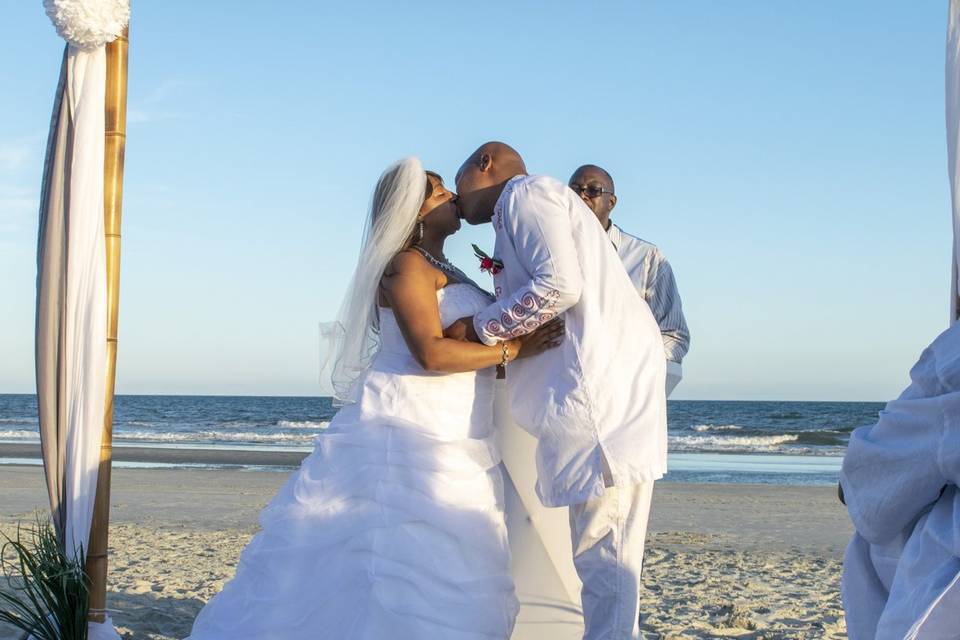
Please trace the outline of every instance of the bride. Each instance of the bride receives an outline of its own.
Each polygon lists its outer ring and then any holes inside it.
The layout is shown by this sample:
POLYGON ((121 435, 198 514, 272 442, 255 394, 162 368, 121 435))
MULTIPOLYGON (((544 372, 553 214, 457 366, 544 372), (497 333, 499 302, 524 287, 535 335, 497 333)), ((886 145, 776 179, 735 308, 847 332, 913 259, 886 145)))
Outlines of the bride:
POLYGON ((376 184, 363 249, 336 326, 333 377, 336 399, 344 404, 311 453, 260 515, 261 531, 242 552, 235 576, 204 608, 194 622, 190 640, 317 639, 506 640, 511 634, 518 607, 510 572, 498 453, 492 427, 494 368, 558 345, 563 329, 554 323, 529 336, 492 347, 443 337, 443 328, 486 307, 493 299, 443 257, 444 240, 461 227, 455 195, 445 188, 439 175, 424 170, 418 160, 409 157, 387 168, 376 184))

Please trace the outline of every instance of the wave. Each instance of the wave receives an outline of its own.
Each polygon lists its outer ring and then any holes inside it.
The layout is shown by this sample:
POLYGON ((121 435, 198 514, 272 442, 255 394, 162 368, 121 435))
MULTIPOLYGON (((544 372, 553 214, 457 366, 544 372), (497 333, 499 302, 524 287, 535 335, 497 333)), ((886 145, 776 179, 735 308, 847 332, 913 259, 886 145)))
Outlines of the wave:
POLYGON ((767 419, 778 420, 795 420, 804 418, 804 415, 802 413, 795 411, 790 411, 786 412, 781 412, 770 414, 767 419))
POLYGON ((0 439, 6 439, 21 440, 28 439, 35 440, 39 438, 39 431, 35 429, 31 430, 26 429, 16 430, 6 429, 8 430, 0 430, 0 439))
POLYGON ((735 424, 725 425, 721 425, 702 424, 691 427, 692 430, 697 432, 718 431, 728 431, 741 430, 744 428, 735 424))
POLYGON ((214 426, 221 428, 251 428, 272 426, 272 423, 265 421, 259 421, 243 419, 233 419, 235 420, 217 421, 214 426))
MULTIPOLYGON (((222 429, 295 429, 306 429, 323 430, 329 426, 329 420, 314 421, 308 420, 299 421, 291 420, 281 420, 275 423, 266 421, 244 420, 230 420, 208 425, 215 431, 222 429)), ((117 424, 120 429, 135 427, 157 429, 160 434, 170 427, 183 429, 184 425, 173 422, 168 423, 138 420, 127 420, 117 424)), ((200 433, 199 429, 194 433, 200 433)))
MULTIPOLYGON (((729 436, 722 440, 712 441, 698 441, 694 439, 698 436, 690 436, 689 443, 699 443, 726 447, 737 446, 774 446, 778 444, 793 443, 797 445, 807 445, 815 447, 826 447, 845 446, 849 439, 849 431, 838 429, 827 429, 804 431, 793 430, 770 434, 771 429, 760 430, 736 425, 722 425, 703 424, 690 427, 692 431, 703 434, 708 438, 707 434, 719 432, 744 432, 739 436, 729 436)), ((683 445, 688 443, 682 436, 677 436, 679 445, 683 445)))
POLYGON ((204 443, 220 443, 224 442, 243 443, 275 443, 298 444, 310 444, 317 435, 309 433, 297 434, 277 433, 235 432, 211 431, 179 432, 131 431, 119 431, 114 434, 114 441, 204 443))
POLYGON ((35 425, 39 424, 38 418, 26 417, 0 417, 0 424, 12 424, 35 425))
POLYGON ((848 444, 849 436, 849 432, 845 432, 829 430, 822 431, 796 432, 799 444, 804 444, 818 446, 835 446, 848 444))
POLYGON ((668 440, 671 451, 719 451, 770 452, 779 450, 783 444, 793 443, 798 440, 798 435, 782 434, 770 436, 721 436, 717 435, 699 436, 670 436, 668 440))
POLYGON ((330 423, 329 421, 322 421, 318 422, 310 421, 294 421, 282 420, 277 423, 277 427, 292 429, 326 429, 330 423))

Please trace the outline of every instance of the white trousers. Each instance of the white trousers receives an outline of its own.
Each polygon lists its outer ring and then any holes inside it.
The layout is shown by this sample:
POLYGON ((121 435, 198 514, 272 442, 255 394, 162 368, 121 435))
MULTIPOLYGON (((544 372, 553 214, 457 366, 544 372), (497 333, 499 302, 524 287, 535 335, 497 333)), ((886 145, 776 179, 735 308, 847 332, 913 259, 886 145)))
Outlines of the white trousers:
POLYGON ((584 640, 635 640, 641 638, 639 627, 639 593, 645 541, 654 483, 650 482, 626 487, 607 487, 603 496, 584 503, 569 506, 569 517, 575 566, 582 583, 581 598, 585 625, 584 640))

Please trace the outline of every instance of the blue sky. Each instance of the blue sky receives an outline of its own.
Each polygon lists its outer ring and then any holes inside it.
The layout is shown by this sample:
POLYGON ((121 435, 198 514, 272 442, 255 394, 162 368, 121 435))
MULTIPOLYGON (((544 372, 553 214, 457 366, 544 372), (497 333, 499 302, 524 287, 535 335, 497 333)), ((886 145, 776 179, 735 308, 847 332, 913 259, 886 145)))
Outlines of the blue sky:
MULTIPOLYGON (((949 199, 944 139, 943 76, 946 2, 809 1, 526 3, 207 3, 134 1, 131 45, 118 378, 118 393, 318 394, 318 322, 333 318, 353 267, 370 190, 384 165, 411 153, 450 179, 465 155, 485 139, 503 139, 522 151, 531 170, 565 179, 579 163, 600 163, 614 175, 620 200, 614 219, 627 230, 659 244, 675 268, 693 339, 677 398, 886 400, 906 385, 908 368, 947 322, 950 249, 949 199)), ((0 79, 0 392, 32 392, 36 212, 43 150, 62 46, 38 1, 0 0, 0 79)), ((475 268, 469 244, 492 245, 492 230, 479 226, 450 239, 448 255, 468 270, 475 268)))

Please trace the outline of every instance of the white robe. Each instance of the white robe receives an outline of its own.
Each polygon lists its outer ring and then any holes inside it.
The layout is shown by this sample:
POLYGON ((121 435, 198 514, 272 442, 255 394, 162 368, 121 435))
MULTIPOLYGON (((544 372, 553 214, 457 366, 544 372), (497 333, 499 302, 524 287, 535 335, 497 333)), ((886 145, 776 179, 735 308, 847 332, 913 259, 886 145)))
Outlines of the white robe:
POLYGON ((955 488, 960 476, 960 323, 943 332, 925 351, 911 371, 911 384, 898 399, 888 403, 876 424, 857 429, 852 435, 840 477, 849 513, 857 531, 846 552, 842 590, 850 640, 884 639, 960 640, 960 495, 955 488))
POLYGON ((660 330, 647 304, 640 298, 597 218, 565 184, 546 176, 519 176, 508 182, 496 205, 492 222, 496 233, 494 252, 504 267, 493 277, 497 302, 475 315, 474 326, 486 345, 528 333, 562 313, 567 331, 562 345, 532 358, 511 363, 507 375, 513 418, 537 439, 538 495, 546 506, 578 504, 604 495, 606 466, 613 486, 629 486, 658 479, 667 471, 667 440, 665 378, 666 362, 660 330))

